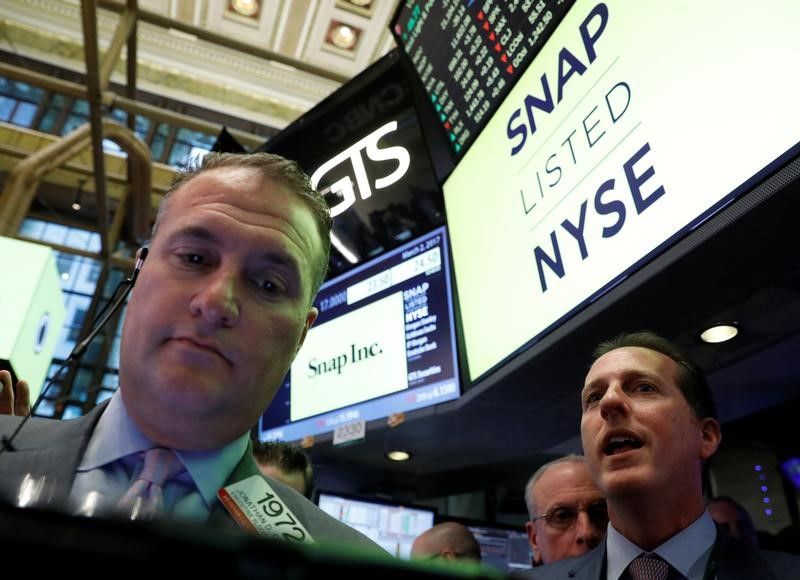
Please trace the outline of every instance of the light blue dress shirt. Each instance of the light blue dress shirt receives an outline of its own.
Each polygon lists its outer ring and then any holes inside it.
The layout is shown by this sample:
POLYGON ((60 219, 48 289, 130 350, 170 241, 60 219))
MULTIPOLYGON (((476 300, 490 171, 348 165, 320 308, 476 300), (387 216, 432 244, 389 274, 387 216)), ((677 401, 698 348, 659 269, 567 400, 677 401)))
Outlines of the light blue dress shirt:
MULTIPOLYGON (((704 511, 702 515, 689 526, 652 551, 663 559, 689 580, 703 580, 705 572, 717 534, 716 527, 708 512, 704 511)), ((626 538, 609 523, 606 538, 607 559, 606 580, 618 580, 633 559, 648 551, 637 546, 626 538)))
MULTIPOLYGON (((136 478, 142 467, 137 454, 157 446, 143 435, 128 414, 121 395, 118 390, 111 399, 108 406, 99 419, 80 464, 70 494, 70 506, 73 511, 86 515, 109 515, 113 512, 117 502, 136 478)), ((189 451, 173 450, 187 469, 174 480, 168 481, 164 487, 164 501, 166 513, 179 518, 206 521, 216 501, 216 493, 225 483, 242 458, 247 448, 248 433, 215 451, 189 451)))

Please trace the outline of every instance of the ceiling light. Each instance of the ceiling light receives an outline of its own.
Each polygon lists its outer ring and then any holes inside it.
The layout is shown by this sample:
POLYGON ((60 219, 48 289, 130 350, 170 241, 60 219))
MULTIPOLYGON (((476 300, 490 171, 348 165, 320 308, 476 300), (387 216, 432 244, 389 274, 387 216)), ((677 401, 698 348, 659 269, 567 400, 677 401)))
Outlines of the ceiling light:
POLYGON ((386 457, 391 460, 401 462, 410 460, 412 456, 409 452, 397 449, 399 450, 394 450, 386 452, 386 457))
POLYGON ((76 195, 74 200, 71 205, 71 207, 75 212, 80 211, 82 206, 81 201, 85 180, 80 180, 77 187, 76 191, 76 195))
POLYGON ((329 41, 335 46, 342 49, 349 50, 353 49, 358 39, 358 30, 348 25, 337 23, 330 29, 329 36, 329 41))
POLYGON ((739 332, 737 324, 733 322, 726 322, 713 325, 702 332, 700 335, 701 340, 705 342, 714 344, 728 341, 734 338, 739 332))
POLYGON ((256 0, 234 0, 231 2, 231 6, 235 12, 248 17, 255 15, 259 9, 259 2, 256 0))

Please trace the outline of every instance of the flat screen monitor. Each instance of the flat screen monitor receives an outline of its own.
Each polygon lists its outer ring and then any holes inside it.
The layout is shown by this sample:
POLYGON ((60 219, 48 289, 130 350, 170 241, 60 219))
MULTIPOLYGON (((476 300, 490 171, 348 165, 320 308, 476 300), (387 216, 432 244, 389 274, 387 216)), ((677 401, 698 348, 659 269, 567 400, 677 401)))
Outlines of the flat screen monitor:
POLYGON ((800 490, 800 457, 794 457, 783 461, 780 465, 780 469, 786 478, 791 482, 795 489, 800 490))
POLYGON ((321 491, 318 496, 318 505, 323 511, 367 536, 392 555, 409 560, 411 545, 416 537, 433 526, 436 509, 402 504, 387 501, 332 493, 321 491))
POLYGON ((299 440, 306 436, 332 431, 339 425, 358 420, 368 421, 456 399, 460 394, 446 229, 441 227, 325 283, 314 301, 320 315, 309 332, 283 384, 260 421, 260 440, 299 440))
POLYGON ((435 120, 446 138, 455 157, 462 155, 480 132, 526 66, 561 20, 574 0, 475 1, 443 0, 432 2, 425 0, 408 0, 401 3, 391 23, 391 28, 397 44, 407 56, 427 95, 427 105, 433 109, 435 120))
POLYGON ((298 162, 309 175, 314 186, 327 198, 334 219, 329 275, 333 277, 444 224, 444 205, 441 190, 432 163, 433 141, 424 136, 414 105, 414 100, 399 54, 395 49, 349 81, 316 106, 261 146, 260 150, 276 153, 298 162))
POLYGON ((764 10, 732 10, 725 0, 648 3, 619 0, 577 0, 533 60, 443 186, 469 378, 475 382, 522 351, 658 255, 779 168, 800 151, 800 84, 791 72, 800 60, 800 45, 795 24, 800 20, 800 3, 783 2, 764 10), (731 31, 746 31, 747 41, 731 31))
POLYGON ((532 555, 527 534, 522 528, 495 523, 472 522, 474 523, 465 523, 480 545, 482 563, 507 572, 526 570, 532 567, 532 555))

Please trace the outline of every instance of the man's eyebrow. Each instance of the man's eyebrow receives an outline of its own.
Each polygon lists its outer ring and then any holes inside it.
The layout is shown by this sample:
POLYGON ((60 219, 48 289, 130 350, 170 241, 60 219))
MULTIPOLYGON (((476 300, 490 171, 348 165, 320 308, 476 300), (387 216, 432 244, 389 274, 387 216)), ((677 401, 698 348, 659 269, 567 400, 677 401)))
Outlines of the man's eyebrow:
MULTIPOLYGON (((170 240, 191 240, 218 245, 222 244, 224 237, 217 234, 205 227, 196 225, 189 225, 172 233, 169 237, 170 240)), ((258 253, 258 258, 264 265, 275 265, 293 272, 299 274, 301 270, 301 266, 297 259, 290 253, 272 248, 270 248, 258 253)))
MULTIPOLYGON (((637 380, 643 379, 655 382, 660 380, 660 376, 654 373, 638 370, 629 370, 622 373, 621 377, 624 384, 637 380)), ((581 389, 581 394, 598 386, 604 384, 604 378, 598 378, 587 384, 581 389)))
POLYGON ((179 239, 191 239, 204 242, 216 243, 220 242, 219 237, 205 227, 194 225, 189 225, 174 232, 168 237, 172 240, 179 239))

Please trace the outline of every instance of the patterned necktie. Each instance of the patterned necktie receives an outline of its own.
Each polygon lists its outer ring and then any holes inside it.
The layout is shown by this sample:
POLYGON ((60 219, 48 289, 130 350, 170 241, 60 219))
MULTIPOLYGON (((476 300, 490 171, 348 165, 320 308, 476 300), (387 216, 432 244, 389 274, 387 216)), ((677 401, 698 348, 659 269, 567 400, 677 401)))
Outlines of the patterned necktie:
POLYGON ((163 486, 165 482, 182 472, 184 468, 179 458, 169 449, 156 447, 148 450, 144 455, 144 466, 138 477, 118 502, 117 507, 129 518, 133 520, 151 519, 157 514, 163 512, 163 486))
POLYGON ((633 560, 629 565, 627 570, 631 580, 667 580, 671 569, 670 565, 656 554, 644 553, 633 560))

